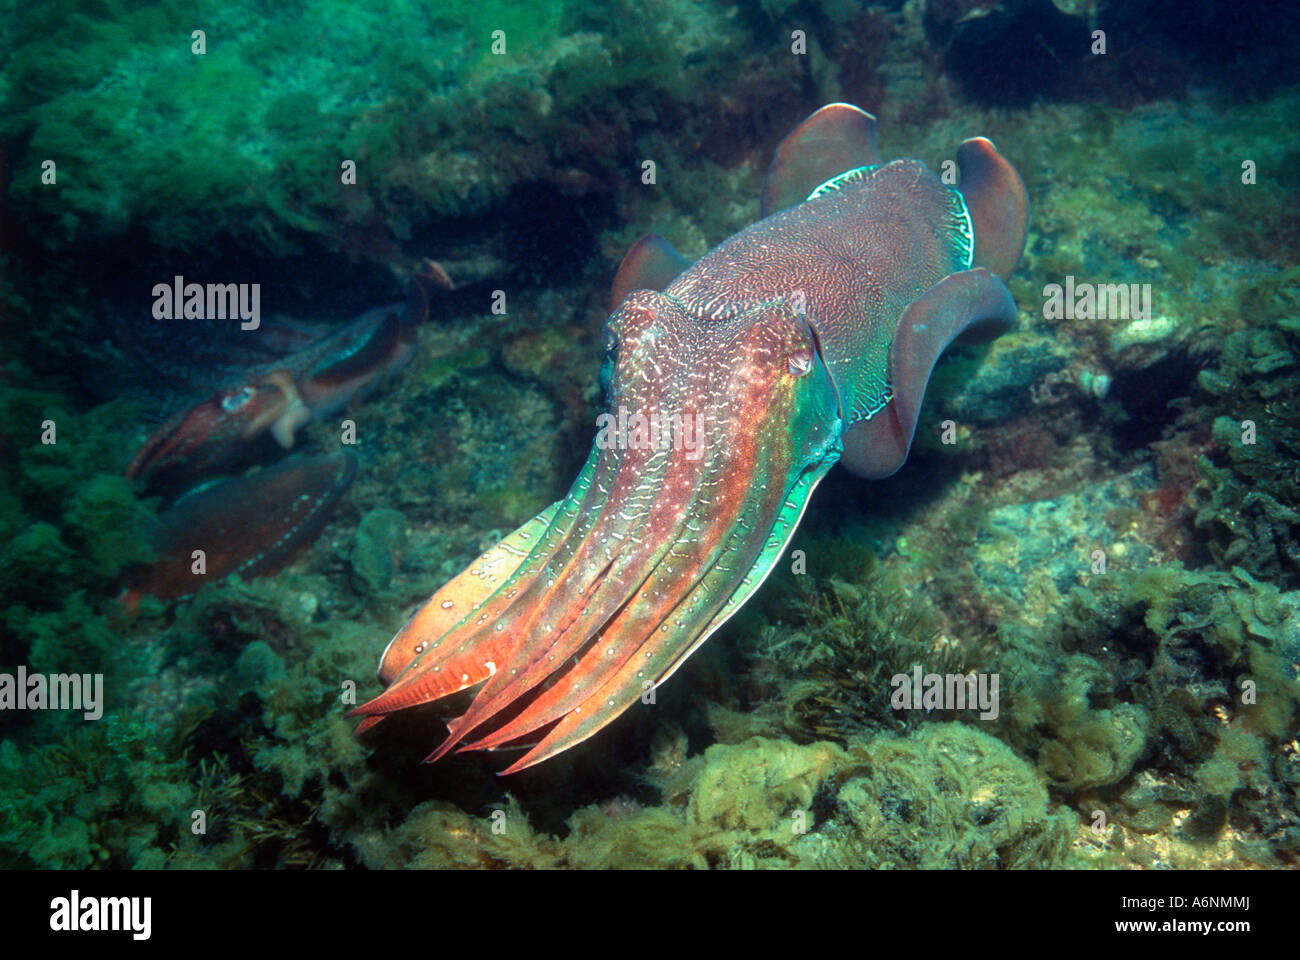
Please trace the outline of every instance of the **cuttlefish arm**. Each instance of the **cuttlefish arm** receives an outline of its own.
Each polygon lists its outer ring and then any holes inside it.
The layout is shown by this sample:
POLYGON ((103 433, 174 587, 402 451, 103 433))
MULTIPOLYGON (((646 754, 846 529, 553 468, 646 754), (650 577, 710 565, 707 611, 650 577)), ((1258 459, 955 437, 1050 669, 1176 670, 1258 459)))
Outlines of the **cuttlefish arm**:
POLYGON ((905 460, 931 368, 948 343, 965 334, 994 334, 1014 324, 1015 307, 996 271, 1013 268, 1025 227, 999 221, 1027 209, 1019 179, 986 140, 958 156, 967 177, 960 192, 950 190, 917 160, 882 164, 875 150, 873 117, 847 104, 832 104, 812 116, 780 146, 764 189, 764 211, 775 211, 692 265, 653 234, 635 245, 621 264, 611 293, 615 309, 604 330, 607 406, 591 457, 567 496, 510 536, 440 591, 399 631, 380 661, 384 692, 354 710, 365 730, 389 713, 482 684, 429 761, 450 752, 522 744, 531 749, 504 772, 523 770, 591 736, 666 678, 756 590, 781 555, 817 483, 838 458, 862 476, 887 476, 905 460))
POLYGON ((481 561, 433 598, 391 644, 381 672, 390 673, 409 657, 385 692, 353 712, 374 717, 486 680, 465 715, 456 719, 434 759, 476 734, 462 749, 494 747, 555 724, 511 771, 524 768, 589 736, 672 672, 767 575, 798 520, 812 490, 839 455, 838 398, 807 323, 783 302, 767 305, 722 323, 700 323, 666 295, 643 289, 628 296, 607 325, 608 342, 617 356, 606 431, 567 498, 512 536, 535 544, 491 593, 484 594, 481 561), (443 606, 456 593, 475 598, 463 618, 447 629, 443 606), (658 426, 635 422, 619 437, 619 411, 658 413, 658 426))
POLYGON ((127 468, 126 476, 151 482, 162 476, 175 486, 216 472, 234 461, 252 443, 268 432, 285 450, 293 446, 298 429, 338 410, 406 363, 414 351, 418 326, 427 319, 431 294, 436 289, 451 289, 451 281, 439 265, 426 260, 411 274, 407 303, 369 311, 345 326, 285 358, 250 369, 244 376, 193 406, 178 412, 148 439, 127 468))

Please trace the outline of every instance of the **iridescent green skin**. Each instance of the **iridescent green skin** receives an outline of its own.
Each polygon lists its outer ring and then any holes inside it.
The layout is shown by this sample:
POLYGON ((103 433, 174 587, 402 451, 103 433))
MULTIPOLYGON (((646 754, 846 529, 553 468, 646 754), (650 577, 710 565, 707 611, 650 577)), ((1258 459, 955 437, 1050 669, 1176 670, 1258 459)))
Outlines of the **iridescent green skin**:
MULTIPOLYGON (((608 410, 702 424, 703 445, 648 443, 646 437, 601 437, 569 494, 440 590, 392 640, 380 663, 385 692, 353 711, 367 729, 389 713, 484 682, 465 715, 449 722, 449 734, 430 761, 454 749, 489 749, 523 740, 535 743, 506 773, 533 765, 589 737, 665 679, 754 592, 781 555, 817 483, 842 455, 846 440, 877 447, 885 415, 894 416, 894 379, 922 387, 937 352, 991 302, 1005 321, 1009 298, 999 280, 972 265, 972 223, 962 198, 915 160, 859 170, 835 188, 767 217, 722 244, 658 291, 630 288, 605 326, 608 410), (899 353, 899 345, 926 354, 915 363, 899 353), (503 722, 503 710, 521 702, 525 707, 503 722)), ((876 471, 871 448, 857 451, 862 475, 884 475, 906 456, 910 426, 899 450, 876 471)), ((652 244, 631 274, 642 282, 669 270, 652 244)))
POLYGON ((607 324, 607 341, 617 357, 610 389, 610 409, 675 414, 700 427, 702 444, 692 452, 681 443, 616 445, 595 449, 567 497, 538 518, 511 555, 487 557, 435 595, 388 647, 380 673, 392 686, 355 712, 372 718, 488 680, 433 760, 481 723, 526 693, 554 680, 520 715, 472 743, 472 748, 494 747, 558 721, 536 747, 510 770, 521 769, 587 738, 666 677, 756 589, 792 534, 812 489, 839 456, 840 419, 835 391, 806 322, 783 303, 766 304, 727 320, 700 322, 663 294, 643 289, 630 295, 607 324), (444 608, 458 613, 439 619, 444 608))

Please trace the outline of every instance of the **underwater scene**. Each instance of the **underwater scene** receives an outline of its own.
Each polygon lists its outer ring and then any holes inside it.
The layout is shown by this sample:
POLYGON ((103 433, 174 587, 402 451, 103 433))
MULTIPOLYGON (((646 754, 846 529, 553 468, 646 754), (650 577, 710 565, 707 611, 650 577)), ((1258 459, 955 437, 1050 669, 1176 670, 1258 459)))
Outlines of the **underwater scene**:
POLYGON ((1300 859, 1300 20, 1295 3, 1152 0, 291 0, 0 0, 0 869, 1294 869, 1300 859))

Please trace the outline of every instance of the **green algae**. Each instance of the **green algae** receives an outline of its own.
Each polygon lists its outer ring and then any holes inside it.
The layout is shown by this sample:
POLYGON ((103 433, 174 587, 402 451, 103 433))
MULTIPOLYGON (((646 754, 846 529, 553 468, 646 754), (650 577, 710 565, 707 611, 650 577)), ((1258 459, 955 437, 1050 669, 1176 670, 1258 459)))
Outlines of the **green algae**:
POLYGON ((166 0, 147 4, 52 4, 14 14, 17 46, 7 104, 6 139, 26 143, 15 167, 14 197, 44 244, 54 247, 113 239, 139 223, 158 248, 196 251, 226 239, 280 257, 339 243, 362 250, 378 225, 403 240, 431 220, 450 220, 499 208, 520 186, 566 178, 586 193, 603 192, 620 166, 631 167, 632 117, 647 116, 663 101, 684 107, 703 99, 704 90, 676 69, 682 57, 706 45, 739 45, 738 30, 675 23, 643 24, 618 9, 559 2, 532 5, 457 3, 434 9, 404 0, 392 0, 342 17, 328 0, 298 4, 270 19, 256 2, 208 10, 197 21, 184 4, 166 0), (562 172, 551 169, 549 143, 581 143, 582 156, 562 172), (58 164, 58 186, 40 184, 42 160, 58 164), (357 184, 341 184, 341 165, 346 158, 358 164, 357 184), (191 54, 191 29, 205 30, 207 53, 191 54), (590 136, 591 118, 619 136, 590 136))
MULTIPOLYGON (((963 651, 941 640, 939 624, 931 609, 911 598, 900 583, 874 563, 868 552, 852 549, 846 541, 798 541, 800 548, 816 559, 807 575, 777 575, 771 598, 764 604, 764 619, 741 643, 753 665, 755 683, 777 682, 781 700, 765 705, 761 714, 772 717, 782 732, 800 742, 829 738, 841 740, 855 732, 891 729, 908 721, 889 708, 890 677, 909 672, 918 663, 941 672, 964 672, 963 651), (780 682, 789 675, 799 679, 793 683, 780 682)), ((732 718, 733 723, 753 723, 753 719, 732 718)))
POLYGON ((1211 556, 1220 567, 1241 566, 1257 577, 1293 587, 1300 585, 1300 479, 1294 465, 1300 461, 1300 333, 1295 321, 1296 284, 1300 279, 1300 269, 1291 268, 1242 293, 1242 309, 1256 319, 1254 328, 1232 332, 1224 341, 1218 365, 1201 370, 1197 384, 1210 397, 1202 416, 1213 421, 1214 449, 1198 463, 1206 482, 1195 524, 1208 533, 1211 556))
POLYGON ((358 524, 350 554, 353 585, 361 594, 372 597, 381 597, 390 590, 395 572, 408 545, 407 522, 402 512, 387 508, 378 508, 367 513, 358 524))
MULTIPOLYGON (((883 698, 889 673, 915 658, 929 670, 971 669, 946 658, 955 653, 1003 677, 1003 715, 987 728, 1050 795, 1054 812, 1072 807, 1083 820, 1094 820, 1098 811, 1140 834, 1167 833, 1177 810, 1191 811, 1178 835, 1197 843, 1215 842, 1227 824, 1269 841, 1237 849, 1254 862, 1277 863, 1293 813, 1293 765, 1288 759, 1300 709, 1300 686, 1286 653, 1293 653, 1294 597, 1239 570, 1229 574, 1192 570, 1176 563, 1130 572, 1100 575, 1070 592, 1049 622, 1033 628, 1021 615, 1004 620, 996 645, 917 646, 935 627, 920 628, 883 571, 862 565, 858 556, 854 583, 778 577, 764 614, 775 621, 743 646, 755 682, 773 691, 762 703, 714 711, 710 718, 718 737, 728 743, 754 733, 803 739, 821 733, 843 745, 917 719, 892 717, 883 698), (876 605, 862 606, 864 595, 876 598, 876 605)), ((914 735, 923 736, 936 724, 922 722, 914 735)))
POLYGON ((8 663, 27 663, 38 672, 103 672, 109 693, 120 696, 124 682, 139 665, 133 650, 118 641, 125 617, 114 599, 124 571, 153 557, 149 536, 154 514, 120 474, 126 447, 121 418, 132 408, 116 401, 83 413, 71 413, 61 395, 9 386, 0 390, 0 413, 24 440, 11 440, 12 455, 0 465, 0 522, 7 530, 0 552, 0 646, 8 663))
POLYGON ((864 772, 841 786, 837 800, 861 838, 846 862, 841 855, 818 864, 830 866, 948 868, 1042 868, 1075 864, 1069 849, 1078 821, 1070 811, 1050 808, 1048 793, 1029 766, 1001 741, 962 724, 928 724, 910 738, 881 737, 849 752, 866 763, 864 772))
POLYGON ((420 373, 421 383, 432 389, 438 389, 447 385, 454 377, 463 372, 481 368, 490 362, 491 356, 487 350, 476 347, 437 357, 425 366, 420 373))
POLYGON ((1134 764, 1146 749, 1151 728, 1150 717, 1145 709, 1136 704, 1120 703, 1110 708, 1098 709, 1089 704, 1089 695, 1101 678, 1101 666, 1089 657, 1072 657, 1054 680, 1060 687, 1059 694, 1046 701, 1039 722, 1056 735, 1040 745, 1038 756, 1039 769, 1050 783, 1073 792, 1118 783, 1130 774, 1134 764))
POLYGON ((851 741, 846 749, 829 743, 796 744, 758 736, 734 745, 714 745, 661 780, 665 804, 648 808, 627 799, 580 808, 569 818, 567 836, 560 839, 533 831, 516 800, 508 799, 486 817, 473 817, 445 803, 430 802, 413 809, 404 823, 380 836, 369 832, 357 838, 363 861, 373 867, 654 868, 764 868, 1017 867, 1067 864, 1075 817, 1066 811, 1048 812, 1048 797, 1030 767, 994 738, 958 724, 933 724, 907 738, 887 734, 851 741))
POLYGON ((1291 819, 1285 750, 1295 734, 1300 688, 1279 655, 1277 639, 1291 615, 1276 588, 1254 581, 1242 570, 1233 575, 1191 571, 1173 563, 1135 575, 1105 575, 1072 592, 1053 629, 1060 647, 1072 652, 1061 663, 1039 662, 1035 668, 1020 659, 1038 656, 1008 632, 1008 662, 1018 663, 1022 682, 1011 690, 1005 737, 1016 748, 1034 756, 1055 792, 1076 797, 1082 811, 1109 810, 1141 831, 1163 830, 1178 807, 1193 811, 1186 835, 1212 840, 1228 820, 1260 837, 1276 836, 1291 819), (1121 790, 1121 807, 1114 806, 1110 786, 1121 790))
POLYGON ((0 741, 0 828, 0 861, 11 866, 82 869, 162 866, 166 844, 178 835, 192 794, 185 780, 186 765, 178 760, 167 760, 155 732, 140 720, 107 716, 103 722, 77 728, 58 742, 44 744, 40 749, 20 748, 9 740, 0 741))

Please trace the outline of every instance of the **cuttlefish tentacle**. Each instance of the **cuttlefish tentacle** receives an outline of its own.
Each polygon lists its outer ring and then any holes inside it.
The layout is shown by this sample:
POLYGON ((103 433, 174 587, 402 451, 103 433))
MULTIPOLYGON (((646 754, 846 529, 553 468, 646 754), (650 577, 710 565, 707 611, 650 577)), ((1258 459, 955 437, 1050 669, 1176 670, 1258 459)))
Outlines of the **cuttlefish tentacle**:
POLYGON ((412 616, 383 651, 378 674, 388 688, 365 707, 371 714, 362 726, 368 728, 392 711, 436 699, 491 677, 508 658, 513 648, 504 636, 495 637, 489 645, 476 646, 472 626, 481 615, 502 611, 520 590, 532 582, 580 518, 578 506, 591 483, 598 458, 595 449, 566 497, 546 509, 480 556, 473 565, 436 592, 425 605, 412 616), (457 642, 444 642, 456 630, 469 635, 457 642))
POLYGON ((242 439, 248 440, 268 430, 281 448, 289 449, 293 446, 296 432, 299 428, 312 420, 312 411, 303 398, 297 383, 287 370, 279 369, 268 372, 258 384, 263 391, 274 390, 278 392, 278 402, 263 405, 243 426, 240 433, 242 439))
MULTIPOLYGON (((486 606, 510 598, 506 610, 490 609, 455 626, 435 642, 463 651, 481 650, 489 642, 512 668, 492 675, 431 760, 454 748, 465 734, 550 682, 511 723, 479 739, 484 746, 513 739, 571 713, 582 714, 588 701, 640 652, 642 680, 587 716, 607 714, 609 702, 639 695, 642 683, 657 683, 751 573, 792 494, 804 500, 812 484, 804 474, 823 475, 838 454, 838 407, 828 373, 818 359, 808 324, 782 305, 759 316, 740 317, 702 337, 700 329, 663 296, 644 291, 631 295, 611 322, 630 360, 621 366, 613 391, 625 408, 684 411, 657 443, 601 444, 592 484, 583 484, 573 512, 589 519, 573 527, 526 588, 504 583, 486 606), (639 355, 659 366, 654 378, 636 365, 639 355), (741 414, 751 407, 768 411, 759 423, 741 414), (525 636, 538 640, 529 650, 510 656, 525 636), (707 363, 706 350, 714 356, 720 351, 735 363, 707 363), (784 481, 792 465, 798 483, 790 489, 784 481), (701 453, 690 457, 686 443, 701 453)), ((400 676, 383 695, 355 711, 362 715, 387 712, 412 694, 400 676)), ((407 675, 427 676, 428 665, 412 665, 407 675)))
MULTIPOLYGON (((740 317, 701 338, 699 328, 684 318, 664 324, 673 311, 666 298, 643 291, 632 296, 612 322, 630 359, 613 389, 625 407, 687 411, 676 427, 704 431, 693 438, 701 456, 682 456, 680 435, 662 444, 607 445, 601 450, 595 483, 583 484, 576 512, 589 518, 547 562, 545 580, 537 578, 513 600, 512 608, 490 622, 462 624, 476 631, 457 647, 473 650, 495 632, 503 649, 512 649, 522 633, 536 631, 549 640, 485 685, 468 714, 456 721, 441 753, 455 745, 460 735, 548 679, 588 646, 583 663, 601 657, 611 669, 623 663, 653 635, 662 638, 661 653, 670 656, 721 609, 753 566, 791 492, 806 498, 803 487, 788 491, 781 481, 789 466, 771 461, 799 459, 799 473, 819 467, 822 475, 838 453, 838 412, 833 390, 806 323, 791 312, 771 310, 768 318, 740 317), (774 378, 800 385, 799 395, 820 398, 802 415, 773 393, 774 378), (662 365, 662 347, 677 362, 667 377, 648 378, 634 364, 639 352, 662 365), (735 364, 707 364, 701 352, 725 350, 735 364), (770 411, 761 427, 741 414, 755 405, 770 411), (704 412, 705 398, 725 397, 725 405, 704 412), (708 435, 714 422, 726 435, 708 435), (672 625, 663 610, 676 611, 672 625), (772 476, 754 485, 750 478, 772 476)), ((518 718, 505 737, 543 725, 580 704, 597 683, 575 683, 584 671, 575 668, 518 718)), ((385 712, 408 694, 400 681, 357 713, 385 712)), ((657 659, 649 676, 656 682, 665 668, 657 659)), ((448 632, 438 643, 454 642, 456 632, 448 632)), ((436 595, 426 610, 441 603, 436 595)))
POLYGON ((573 667, 514 720, 485 737, 460 747, 464 750, 492 748, 525 735, 556 719, 560 720, 526 755, 502 773, 513 773, 548 758, 588 738, 651 689, 663 683, 725 621, 763 581, 786 546, 813 489, 835 460, 829 455, 810 466, 783 498, 765 542, 754 535, 765 528, 772 509, 769 501, 749 504, 755 519, 738 518, 723 547, 695 578, 680 600, 661 612, 649 609, 630 611, 611 624, 573 667))
POLYGON ((830 104, 803 122, 779 147, 762 193, 764 218, 691 265, 657 234, 639 240, 624 259, 613 284, 601 377, 609 403, 595 447, 570 494, 506 539, 438 593, 399 632, 380 662, 387 691, 353 711, 367 729, 388 713, 482 683, 464 715, 448 721, 448 735, 428 758, 525 742, 531 749, 505 772, 523 770, 591 736, 674 672, 756 590, 781 555, 821 477, 839 460, 859 476, 885 477, 907 457, 930 372, 940 354, 958 336, 996 335, 1013 325, 1017 311, 1004 283, 1023 246, 1028 205, 1020 179, 986 139, 968 140, 958 152, 962 188, 951 190, 917 160, 881 161, 875 145, 874 118, 849 104, 830 104))
MULTIPOLYGON (((701 625, 711 623, 748 577, 766 575, 755 568, 792 493, 806 500, 808 474, 820 478, 838 453, 838 410, 825 368, 790 373, 789 356, 813 357, 811 335, 793 317, 775 313, 758 324, 745 317, 737 320, 749 341, 739 348, 751 364, 739 363, 711 389, 732 397, 740 408, 762 394, 772 415, 756 426, 740 417, 717 426, 725 435, 709 437, 709 455, 695 479, 683 503, 650 523, 650 535, 665 526, 667 548, 639 568, 647 572, 615 614, 576 638, 585 641, 579 660, 511 722, 461 749, 474 749, 506 743, 562 717, 567 717, 520 764, 529 765, 595 732, 610 709, 622 709, 657 682, 701 640, 701 625), (791 440, 790 424, 808 428, 799 435, 820 440, 807 450, 791 440), (789 489, 777 479, 793 472, 798 487, 789 489), (786 395, 769 381, 785 379, 786 395), (758 356, 768 356, 772 362, 758 363, 758 356)), ((488 703, 481 714, 488 715, 494 704, 488 703)))

